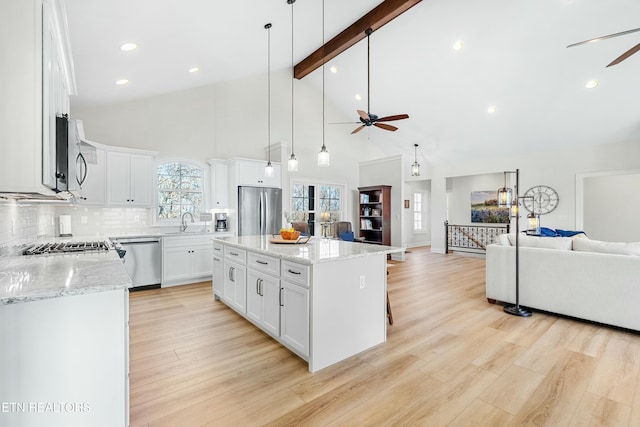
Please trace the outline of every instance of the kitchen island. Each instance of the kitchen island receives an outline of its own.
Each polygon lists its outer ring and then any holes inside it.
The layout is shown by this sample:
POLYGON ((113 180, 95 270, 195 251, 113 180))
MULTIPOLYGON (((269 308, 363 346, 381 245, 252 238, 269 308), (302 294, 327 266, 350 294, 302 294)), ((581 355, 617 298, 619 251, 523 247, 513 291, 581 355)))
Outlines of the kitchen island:
POLYGON ((0 418, 0 425, 93 426, 128 426, 128 371, 129 365, 128 300, 131 281, 116 251, 108 251, 77 254, 18 256, 0 257, 0 398, 3 408, 0 418))
POLYGON ((309 371, 315 372, 386 341, 386 266, 387 254, 404 251, 403 248, 326 239, 314 239, 304 244, 274 243, 271 236, 241 236, 213 239, 213 294, 219 299, 309 363, 309 371))

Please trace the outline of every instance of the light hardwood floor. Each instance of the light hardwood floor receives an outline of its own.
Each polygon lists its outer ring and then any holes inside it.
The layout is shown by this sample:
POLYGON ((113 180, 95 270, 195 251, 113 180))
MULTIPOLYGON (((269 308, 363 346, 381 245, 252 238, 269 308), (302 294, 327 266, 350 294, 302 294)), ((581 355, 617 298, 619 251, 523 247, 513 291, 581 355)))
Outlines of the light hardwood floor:
POLYGON ((395 324, 389 327, 386 343, 312 375, 304 362, 221 303, 213 300, 210 281, 206 283, 132 293, 130 298, 131 372, 131 426, 195 426, 308 425, 351 426, 374 425, 473 426, 640 426, 640 335, 543 313, 524 320, 504 313, 500 305, 487 304, 484 292, 484 258, 429 253, 428 248, 416 248, 406 255, 407 261, 389 268, 388 286, 395 324))

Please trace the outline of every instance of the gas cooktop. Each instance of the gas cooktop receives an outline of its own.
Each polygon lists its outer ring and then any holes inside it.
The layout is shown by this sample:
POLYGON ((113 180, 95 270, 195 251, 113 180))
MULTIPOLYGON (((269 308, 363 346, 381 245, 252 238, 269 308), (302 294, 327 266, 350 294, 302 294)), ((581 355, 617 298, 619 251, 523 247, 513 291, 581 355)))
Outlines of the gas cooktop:
POLYGON ((56 254, 63 253, 92 252, 100 252, 109 250, 109 245, 104 241, 87 241, 83 242, 69 242, 45 243, 35 244, 26 248, 22 254, 27 255, 56 254))

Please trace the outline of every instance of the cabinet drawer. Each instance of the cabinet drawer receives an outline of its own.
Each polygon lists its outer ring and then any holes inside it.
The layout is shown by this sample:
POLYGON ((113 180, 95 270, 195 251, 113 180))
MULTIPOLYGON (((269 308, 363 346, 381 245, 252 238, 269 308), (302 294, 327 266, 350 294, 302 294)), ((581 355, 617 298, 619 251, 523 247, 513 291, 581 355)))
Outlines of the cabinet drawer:
POLYGON ((282 262, 281 277, 283 280, 287 280, 293 283, 299 284, 309 288, 309 266, 301 264, 283 260, 282 262))
POLYGON ((221 257, 223 257, 223 244, 214 242, 213 245, 213 252, 214 256, 221 257))
POLYGON ((242 265, 246 265, 246 250, 226 245, 224 245, 224 257, 230 260, 233 260, 238 263, 242 265))
POLYGON ((273 276, 278 277, 280 273, 280 260, 277 258, 254 252, 248 252, 247 257, 247 267, 269 274, 273 276))

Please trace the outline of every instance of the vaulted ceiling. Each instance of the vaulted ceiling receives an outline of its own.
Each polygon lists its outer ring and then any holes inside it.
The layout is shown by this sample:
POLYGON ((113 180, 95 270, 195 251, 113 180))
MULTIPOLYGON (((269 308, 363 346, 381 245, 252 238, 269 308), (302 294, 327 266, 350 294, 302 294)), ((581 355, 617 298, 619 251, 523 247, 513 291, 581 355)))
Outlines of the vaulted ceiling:
MULTIPOLYGON (((408 112, 410 119, 396 122, 401 129, 394 133, 377 130, 379 139, 400 153, 413 156, 413 143, 420 144, 420 153, 434 161, 478 157, 504 152, 522 152, 630 141, 640 142, 640 53, 609 69, 604 66, 640 41, 640 32, 568 49, 566 45, 590 38, 640 27, 640 0, 544 0, 534 1, 492 0, 424 0, 371 35, 371 112, 381 116, 408 112), (589 90, 584 85, 594 78, 599 86, 589 90), (464 42, 461 50, 452 49, 456 40, 464 42)), ((287 69, 291 61, 291 6, 284 0, 247 0, 243 2, 202 0, 66 0, 71 40, 79 93, 72 101, 72 108, 90 108, 265 73, 265 23, 272 22, 272 70, 287 69), (134 40, 140 47, 132 52, 121 52, 119 45, 134 40), (120 78, 130 79, 128 86, 113 85, 120 78), (187 71, 196 65, 201 69, 194 74, 187 71)), ((346 114, 342 117, 327 117, 327 121, 343 121, 346 116, 356 120, 356 108, 366 110, 366 41, 362 41, 326 64, 337 67, 338 73, 326 72, 326 96, 346 114), (363 96, 359 101, 354 98, 356 92, 363 96)), ((294 6, 294 61, 300 61, 322 45, 322 2, 318 0, 297 0, 294 6)), ((325 0, 325 29, 327 41, 379 4, 380 0, 339 1, 325 0)), ((320 72, 315 72, 304 78, 320 88, 320 72)), ((353 129, 345 125, 346 134, 353 129)))

